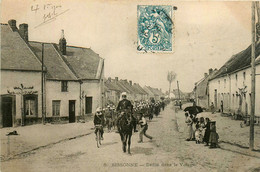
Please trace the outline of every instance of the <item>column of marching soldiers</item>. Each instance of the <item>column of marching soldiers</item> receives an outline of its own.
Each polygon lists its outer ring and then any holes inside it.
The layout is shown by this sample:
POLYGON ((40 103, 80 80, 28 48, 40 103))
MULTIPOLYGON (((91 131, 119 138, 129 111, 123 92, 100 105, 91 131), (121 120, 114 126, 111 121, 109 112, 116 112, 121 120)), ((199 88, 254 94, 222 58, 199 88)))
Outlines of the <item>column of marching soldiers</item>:
MULTIPOLYGON (((149 119, 149 121, 151 121, 155 115, 157 118, 160 113, 160 112, 164 110, 166 106, 170 103, 170 100, 166 99, 161 99, 157 101, 153 100, 155 99, 149 99, 151 100, 141 101, 136 101, 132 102, 133 108, 133 117, 135 118, 134 123, 134 131, 137 132, 136 127, 141 119, 141 114, 145 117, 149 119)), ((117 120, 121 113, 116 110, 117 107, 116 106, 112 104, 108 104, 105 108, 102 109, 102 114, 104 114, 105 120, 105 127, 107 127, 109 133, 110 132, 113 130, 116 130, 117 124, 117 120)))

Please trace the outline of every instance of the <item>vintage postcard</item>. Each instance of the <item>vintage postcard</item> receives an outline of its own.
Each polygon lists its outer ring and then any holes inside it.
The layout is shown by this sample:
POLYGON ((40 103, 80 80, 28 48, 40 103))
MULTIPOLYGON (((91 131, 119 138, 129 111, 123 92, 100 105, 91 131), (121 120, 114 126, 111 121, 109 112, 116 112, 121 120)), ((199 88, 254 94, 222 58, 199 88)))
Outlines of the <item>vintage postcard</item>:
POLYGON ((178 171, 253 172, 260 171, 260 28, 260 9, 259 2, 251 1, 220 1, 120 0, 2 0, 0 4, 1 24, 0 55, 1 59, 0 78, 0 172, 100 172, 135 171, 139 172, 178 171))

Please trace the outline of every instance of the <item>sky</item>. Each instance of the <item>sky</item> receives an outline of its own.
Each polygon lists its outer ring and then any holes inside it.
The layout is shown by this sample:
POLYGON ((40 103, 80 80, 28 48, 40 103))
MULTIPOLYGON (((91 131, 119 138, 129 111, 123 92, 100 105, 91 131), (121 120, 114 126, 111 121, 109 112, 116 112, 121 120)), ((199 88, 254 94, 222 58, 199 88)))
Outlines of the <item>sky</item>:
POLYGON ((61 34, 61 30, 64 29, 67 44, 77 46, 91 48, 105 60, 105 77, 119 77, 119 79, 128 79, 143 86, 148 85, 157 88, 161 88, 165 91, 168 90, 169 84, 167 80, 167 75, 168 71, 173 71, 178 75, 172 84, 172 88, 177 88, 177 80, 179 81, 180 89, 185 92, 190 92, 194 87, 194 83, 203 78, 204 74, 209 68, 218 69, 233 55, 243 50, 249 46, 251 41, 251 2, 236 2, 176 1, 157 1, 113 0, 54 0, 1 0, 1 23, 6 23, 10 19, 15 19, 18 25, 26 22, 29 26, 29 41, 37 41, 58 43, 61 34), (174 13, 173 21, 175 26, 174 33, 174 52, 168 53, 143 53, 137 52, 137 5, 172 5, 178 8, 174 13), (46 22, 48 18, 48 14, 54 10, 55 5, 55 12, 61 14, 53 20, 46 22))

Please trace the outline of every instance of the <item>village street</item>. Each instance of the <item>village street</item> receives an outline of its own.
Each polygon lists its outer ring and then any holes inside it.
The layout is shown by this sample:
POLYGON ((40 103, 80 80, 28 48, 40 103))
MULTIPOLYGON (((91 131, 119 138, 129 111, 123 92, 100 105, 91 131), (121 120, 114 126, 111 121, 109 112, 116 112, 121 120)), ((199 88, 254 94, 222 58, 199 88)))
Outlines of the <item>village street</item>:
MULTIPOLYGON (((220 148, 216 149, 210 149, 202 144, 196 144, 193 141, 189 142, 185 141, 185 133, 184 112, 182 111, 175 113, 173 104, 171 102, 167 107, 158 117, 153 119, 149 124, 148 134, 153 136, 155 140, 151 141, 144 137, 144 143, 137 143, 138 139, 138 133, 133 134, 131 148, 131 156, 122 152, 120 138, 118 134, 114 132, 109 133, 105 130, 103 145, 97 149, 93 129, 91 134, 69 140, 66 140, 59 143, 38 149, 9 160, 1 162, 1 170, 5 172, 25 171, 29 172, 48 171, 131 171, 216 171, 256 171, 260 169, 259 163, 260 161, 259 143, 260 133, 259 126, 255 126, 256 132, 256 147, 258 151, 252 152, 248 150, 247 146, 248 140, 246 134, 249 128, 240 128, 239 121, 235 121, 225 117, 221 117, 220 114, 213 114, 206 112, 201 113, 204 116, 210 115, 210 118, 217 121, 217 131, 220 136, 220 148), (225 126, 228 122, 232 122, 232 126, 225 126)), ((91 122, 87 123, 89 131, 93 127, 91 122)))

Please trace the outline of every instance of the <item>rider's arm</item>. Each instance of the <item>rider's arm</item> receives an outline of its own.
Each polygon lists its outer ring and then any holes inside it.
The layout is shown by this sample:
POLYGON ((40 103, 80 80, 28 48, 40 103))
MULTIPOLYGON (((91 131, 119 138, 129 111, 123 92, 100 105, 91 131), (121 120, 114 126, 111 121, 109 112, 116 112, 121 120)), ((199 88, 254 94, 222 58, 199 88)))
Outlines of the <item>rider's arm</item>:
POLYGON ((93 120, 95 126, 97 123, 97 117, 98 116, 94 115, 94 122, 93 120))
POLYGON ((117 109, 116 107, 116 111, 119 111, 120 109, 121 100, 118 104, 117 109))
POLYGON ((101 120, 102 120, 101 123, 103 127, 105 124, 105 116, 103 114, 101 120))

